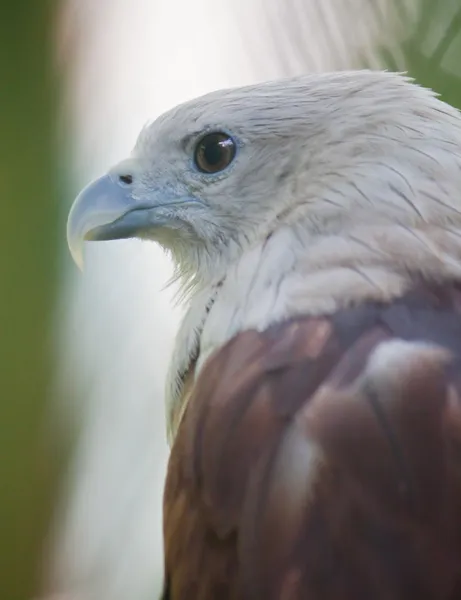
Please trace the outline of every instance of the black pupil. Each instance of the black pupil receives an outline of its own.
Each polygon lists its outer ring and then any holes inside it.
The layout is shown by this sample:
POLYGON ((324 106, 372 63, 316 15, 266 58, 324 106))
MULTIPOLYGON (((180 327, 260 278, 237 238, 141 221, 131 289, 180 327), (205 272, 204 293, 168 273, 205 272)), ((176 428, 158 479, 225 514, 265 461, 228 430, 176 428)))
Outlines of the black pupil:
POLYGON ((213 133, 206 136, 199 142, 196 153, 196 162, 199 169, 204 172, 213 173, 222 170, 230 164, 234 157, 235 153, 235 145, 231 137, 223 133, 213 133))

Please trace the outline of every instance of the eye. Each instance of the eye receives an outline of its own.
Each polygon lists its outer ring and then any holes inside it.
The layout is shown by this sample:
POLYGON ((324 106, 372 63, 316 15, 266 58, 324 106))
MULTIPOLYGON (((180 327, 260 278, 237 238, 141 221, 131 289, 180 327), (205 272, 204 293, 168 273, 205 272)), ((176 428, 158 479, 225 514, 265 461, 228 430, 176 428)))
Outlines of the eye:
POLYGON ((222 132, 216 132, 205 135, 199 142, 196 147, 194 156, 195 164, 200 171, 206 173, 216 173, 222 171, 231 163, 235 156, 236 152, 236 146, 234 140, 229 135, 222 132))

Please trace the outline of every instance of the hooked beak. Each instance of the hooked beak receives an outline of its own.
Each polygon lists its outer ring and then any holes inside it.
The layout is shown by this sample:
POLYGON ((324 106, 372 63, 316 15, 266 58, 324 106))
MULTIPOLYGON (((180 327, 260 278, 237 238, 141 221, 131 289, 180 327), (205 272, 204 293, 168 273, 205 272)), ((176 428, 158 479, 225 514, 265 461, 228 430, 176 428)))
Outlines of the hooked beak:
POLYGON ((69 213, 67 225, 67 240, 72 257, 79 268, 83 270, 83 246, 85 240, 114 239, 118 238, 123 231, 117 231, 117 221, 124 221, 125 216, 129 215, 134 205, 129 189, 121 186, 109 175, 105 175, 88 184, 76 198, 69 213), (109 235, 112 228, 112 237, 109 235))
POLYGON ((101 241, 131 238, 151 229, 161 227, 171 222, 172 209, 179 204, 186 204, 189 199, 160 197, 161 193, 153 194, 151 201, 142 202, 133 198, 130 183, 123 183, 116 174, 109 173, 97 179, 82 190, 75 200, 70 211, 67 224, 67 241, 73 259, 79 268, 83 271, 83 247, 85 241, 101 241))

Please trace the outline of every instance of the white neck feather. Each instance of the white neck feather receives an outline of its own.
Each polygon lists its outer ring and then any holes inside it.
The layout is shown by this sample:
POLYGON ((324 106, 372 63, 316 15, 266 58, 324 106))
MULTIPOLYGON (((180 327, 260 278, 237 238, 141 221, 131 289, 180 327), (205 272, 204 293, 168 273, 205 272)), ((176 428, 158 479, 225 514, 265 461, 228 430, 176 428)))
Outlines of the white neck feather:
POLYGON ((230 268, 220 286, 214 285, 199 291, 192 300, 177 337, 176 348, 168 379, 167 402, 170 415, 178 410, 181 402, 182 378, 193 360, 197 359, 195 377, 211 353, 240 331, 250 329, 264 330, 273 323, 298 315, 330 314, 340 308, 365 300, 384 300, 399 296, 406 291, 416 276, 434 281, 447 279, 461 280, 461 219, 456 225, 434 225, 411 228, 403 225, 391 224, 377 226, 357 225, 342 233, 318 236, 302 236, 296 227, 283 226, 265 242, 252 249, 230 268))

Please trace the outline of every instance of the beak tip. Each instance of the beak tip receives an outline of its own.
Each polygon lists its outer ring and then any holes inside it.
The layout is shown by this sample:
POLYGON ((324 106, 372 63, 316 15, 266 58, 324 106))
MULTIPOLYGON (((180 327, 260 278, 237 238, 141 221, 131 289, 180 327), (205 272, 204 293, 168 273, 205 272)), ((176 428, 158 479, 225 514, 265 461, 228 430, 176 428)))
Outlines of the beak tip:
POLYGON ((83 252, 79 252, 81 253, 72 253, 72 258, 80 272, 83 273, 84 271, 84 265, 83 252))
POLYGON ((80 271, 83 271, 83 239, 80 239, 80 235, 75 231, 73 215, 74 211, 74 205, 72 205, 67 221, 66 234, 67 245, 72 259, 80 271))
POLYGON ((67 237, 68 248, 73 261, 82 273, 84 269, 84 243, 83 239, 75 239, 73 235, 69 235, 69 230, 67 237))

